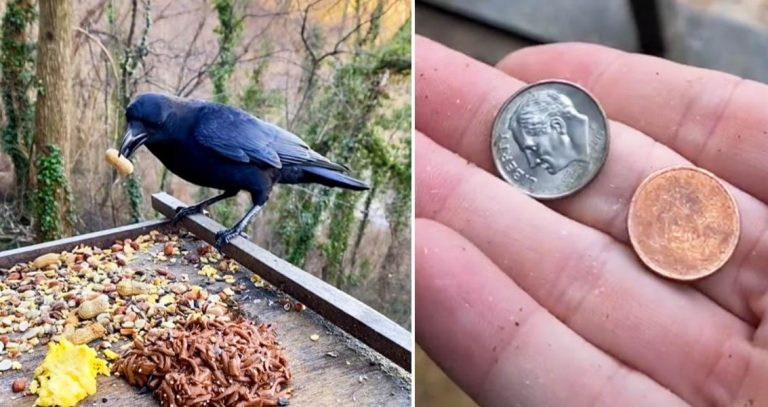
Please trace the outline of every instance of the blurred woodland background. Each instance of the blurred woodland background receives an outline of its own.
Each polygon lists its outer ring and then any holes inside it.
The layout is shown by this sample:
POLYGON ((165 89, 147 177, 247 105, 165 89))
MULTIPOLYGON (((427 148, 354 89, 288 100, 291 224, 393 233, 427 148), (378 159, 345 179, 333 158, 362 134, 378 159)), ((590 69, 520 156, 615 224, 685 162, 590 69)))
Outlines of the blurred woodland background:
MULTIPOLYGON (((123 110, 136 94, 150 90, 232 104, 298 134, 317 151, 350 167, 354 175, 369 182, 373 188, 364 194, 310 187, 279 186, 248 232, 256 243, 359 298, 401 324, 410 329, 410 144, 411 6, 408 0, 77 0, 0 0, 2 27, 0 50, 0 83, 3 103, 0 112, 0 250, 126 224, 157 216, 148 204, 152 193, 164 190, 190 204, 217 193, 194 186, 172 175, 144 148, 135 157, 136 172, 128 179, 119 178, 103 159, 106 148, 119 146, 124 124, 123 110)), ((212 206, 211 215, 229 227, 239 218, 249 203, 245 193, 237 199, 212 206)))

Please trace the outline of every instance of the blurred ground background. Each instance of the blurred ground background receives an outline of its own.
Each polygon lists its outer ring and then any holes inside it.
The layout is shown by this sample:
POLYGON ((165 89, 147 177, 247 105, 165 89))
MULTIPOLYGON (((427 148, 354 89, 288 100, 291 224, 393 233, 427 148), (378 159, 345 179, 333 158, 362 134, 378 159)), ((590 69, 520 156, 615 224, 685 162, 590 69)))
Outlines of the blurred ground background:
MULTIPOLYGON (((768 83, 768 0, 549 0, 545 2, 536 0, 417 0, 415 9, 416 33, 431 38, 488 64, 494 64, 507 54, 522 47, 550 42, 579 41, 598 43, 629 51, 656 55, 692 65, 716 69, 768 83)), ((422 349, 418 347, 416 361, 416 400, 418 406, 475 407, 474 402, 452 383, 422 349)))
MULTIPOLYGON (((152 91, 229 103, 296 133, 320 153, 351 168, 354 175, 373 185, 369 192, 355 193, 312 187, 277 186, 264 210, 247 231, 256 243, 359 298, 410 330, 411 317, 410 258, 411 1, 403 0, 59 0, 0 0, 2 24, 0 65, 0 251, 65 236, 100 230, 156 217, 149 203, 151 194, 163 190, 190 204, 219 193, 196 187, 171 174, 144 148, 132 158, 137 169, 129 179, 118 177, 103 159, 106 148, 117 148, 123 133, 125 105, 138 93, 152 91), (57 21, 71 40, 66 53, 60 45, 48 49, 48 55, 68 58, 62 69, 49 75, 67 97, 54 101, 61 123, 48 123, 49 135, 35 124, 51 120, 36 116, 36 107, 45 94, 38 63, 45 55, 42 38, 56 36, 48 29, 57 21), (62 13, 49 20, 40 11, 45 3, 62 13)), ((210 208, 211 214, 229 228, 250 208, 250 197, 242 193, 236 202, 222 202, 210 208)))

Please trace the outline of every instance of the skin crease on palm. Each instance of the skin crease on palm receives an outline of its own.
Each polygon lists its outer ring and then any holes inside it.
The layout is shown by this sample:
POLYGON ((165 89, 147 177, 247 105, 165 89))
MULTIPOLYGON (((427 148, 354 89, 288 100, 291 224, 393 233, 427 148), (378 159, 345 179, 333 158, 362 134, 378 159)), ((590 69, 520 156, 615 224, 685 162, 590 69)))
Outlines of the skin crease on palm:
POLYGON ((721 73, 587 44, 555 44, 519 50, 493 68, 427 39, 416 38, 416 330, 418 342, 461 387, 483 406, 768 406, 768 266, 768 117, 765 113, 768 86, 721 73), (494 116, 505 100, 526 83, 547 79, 566 79, 580 84, 594 94, 610 118, 611 146, 604 168, 588 186, 570 198, 538 203, 499 179, 493 163, 489 140, 494 116), (734 256, 713 276, 691 283, 678 283, 658 277, 642 265, 629 246, 626 223, 629 200, 640 182, 656 169, 693 163, 718 175, 736 199, 742 218, 742 232, 734 256))

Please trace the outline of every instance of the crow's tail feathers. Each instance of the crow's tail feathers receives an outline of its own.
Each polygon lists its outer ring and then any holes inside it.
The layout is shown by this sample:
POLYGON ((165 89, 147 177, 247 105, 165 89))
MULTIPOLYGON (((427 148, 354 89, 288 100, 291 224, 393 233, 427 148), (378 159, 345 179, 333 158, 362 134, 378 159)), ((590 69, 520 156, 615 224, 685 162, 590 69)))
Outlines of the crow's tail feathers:
POLYGON ((307 182, 316 183, 332 187, 337 187, 354 190, 368 190, 370 187, 362 181, 337 171, 326 168, 311 166, 303 166, 302 169, 304 173, 302 182, 307 182))

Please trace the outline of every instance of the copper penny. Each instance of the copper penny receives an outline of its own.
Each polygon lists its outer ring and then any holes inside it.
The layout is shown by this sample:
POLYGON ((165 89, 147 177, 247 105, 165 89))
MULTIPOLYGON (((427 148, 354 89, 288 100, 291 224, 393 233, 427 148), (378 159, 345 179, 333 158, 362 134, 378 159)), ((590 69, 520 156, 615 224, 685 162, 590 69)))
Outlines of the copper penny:
POLYGON ((656 172, 648 176, 637 189, 630 204, 628 219, 628 229, 631 243, 640 259, 652 270, 666 277, 677 280, 695 280, 709 275, 721 268, 734 252, 740 233, 740 219, 736 202, 724 186, 713 174, 701 169, 689 167, 671 167, 656 172))

